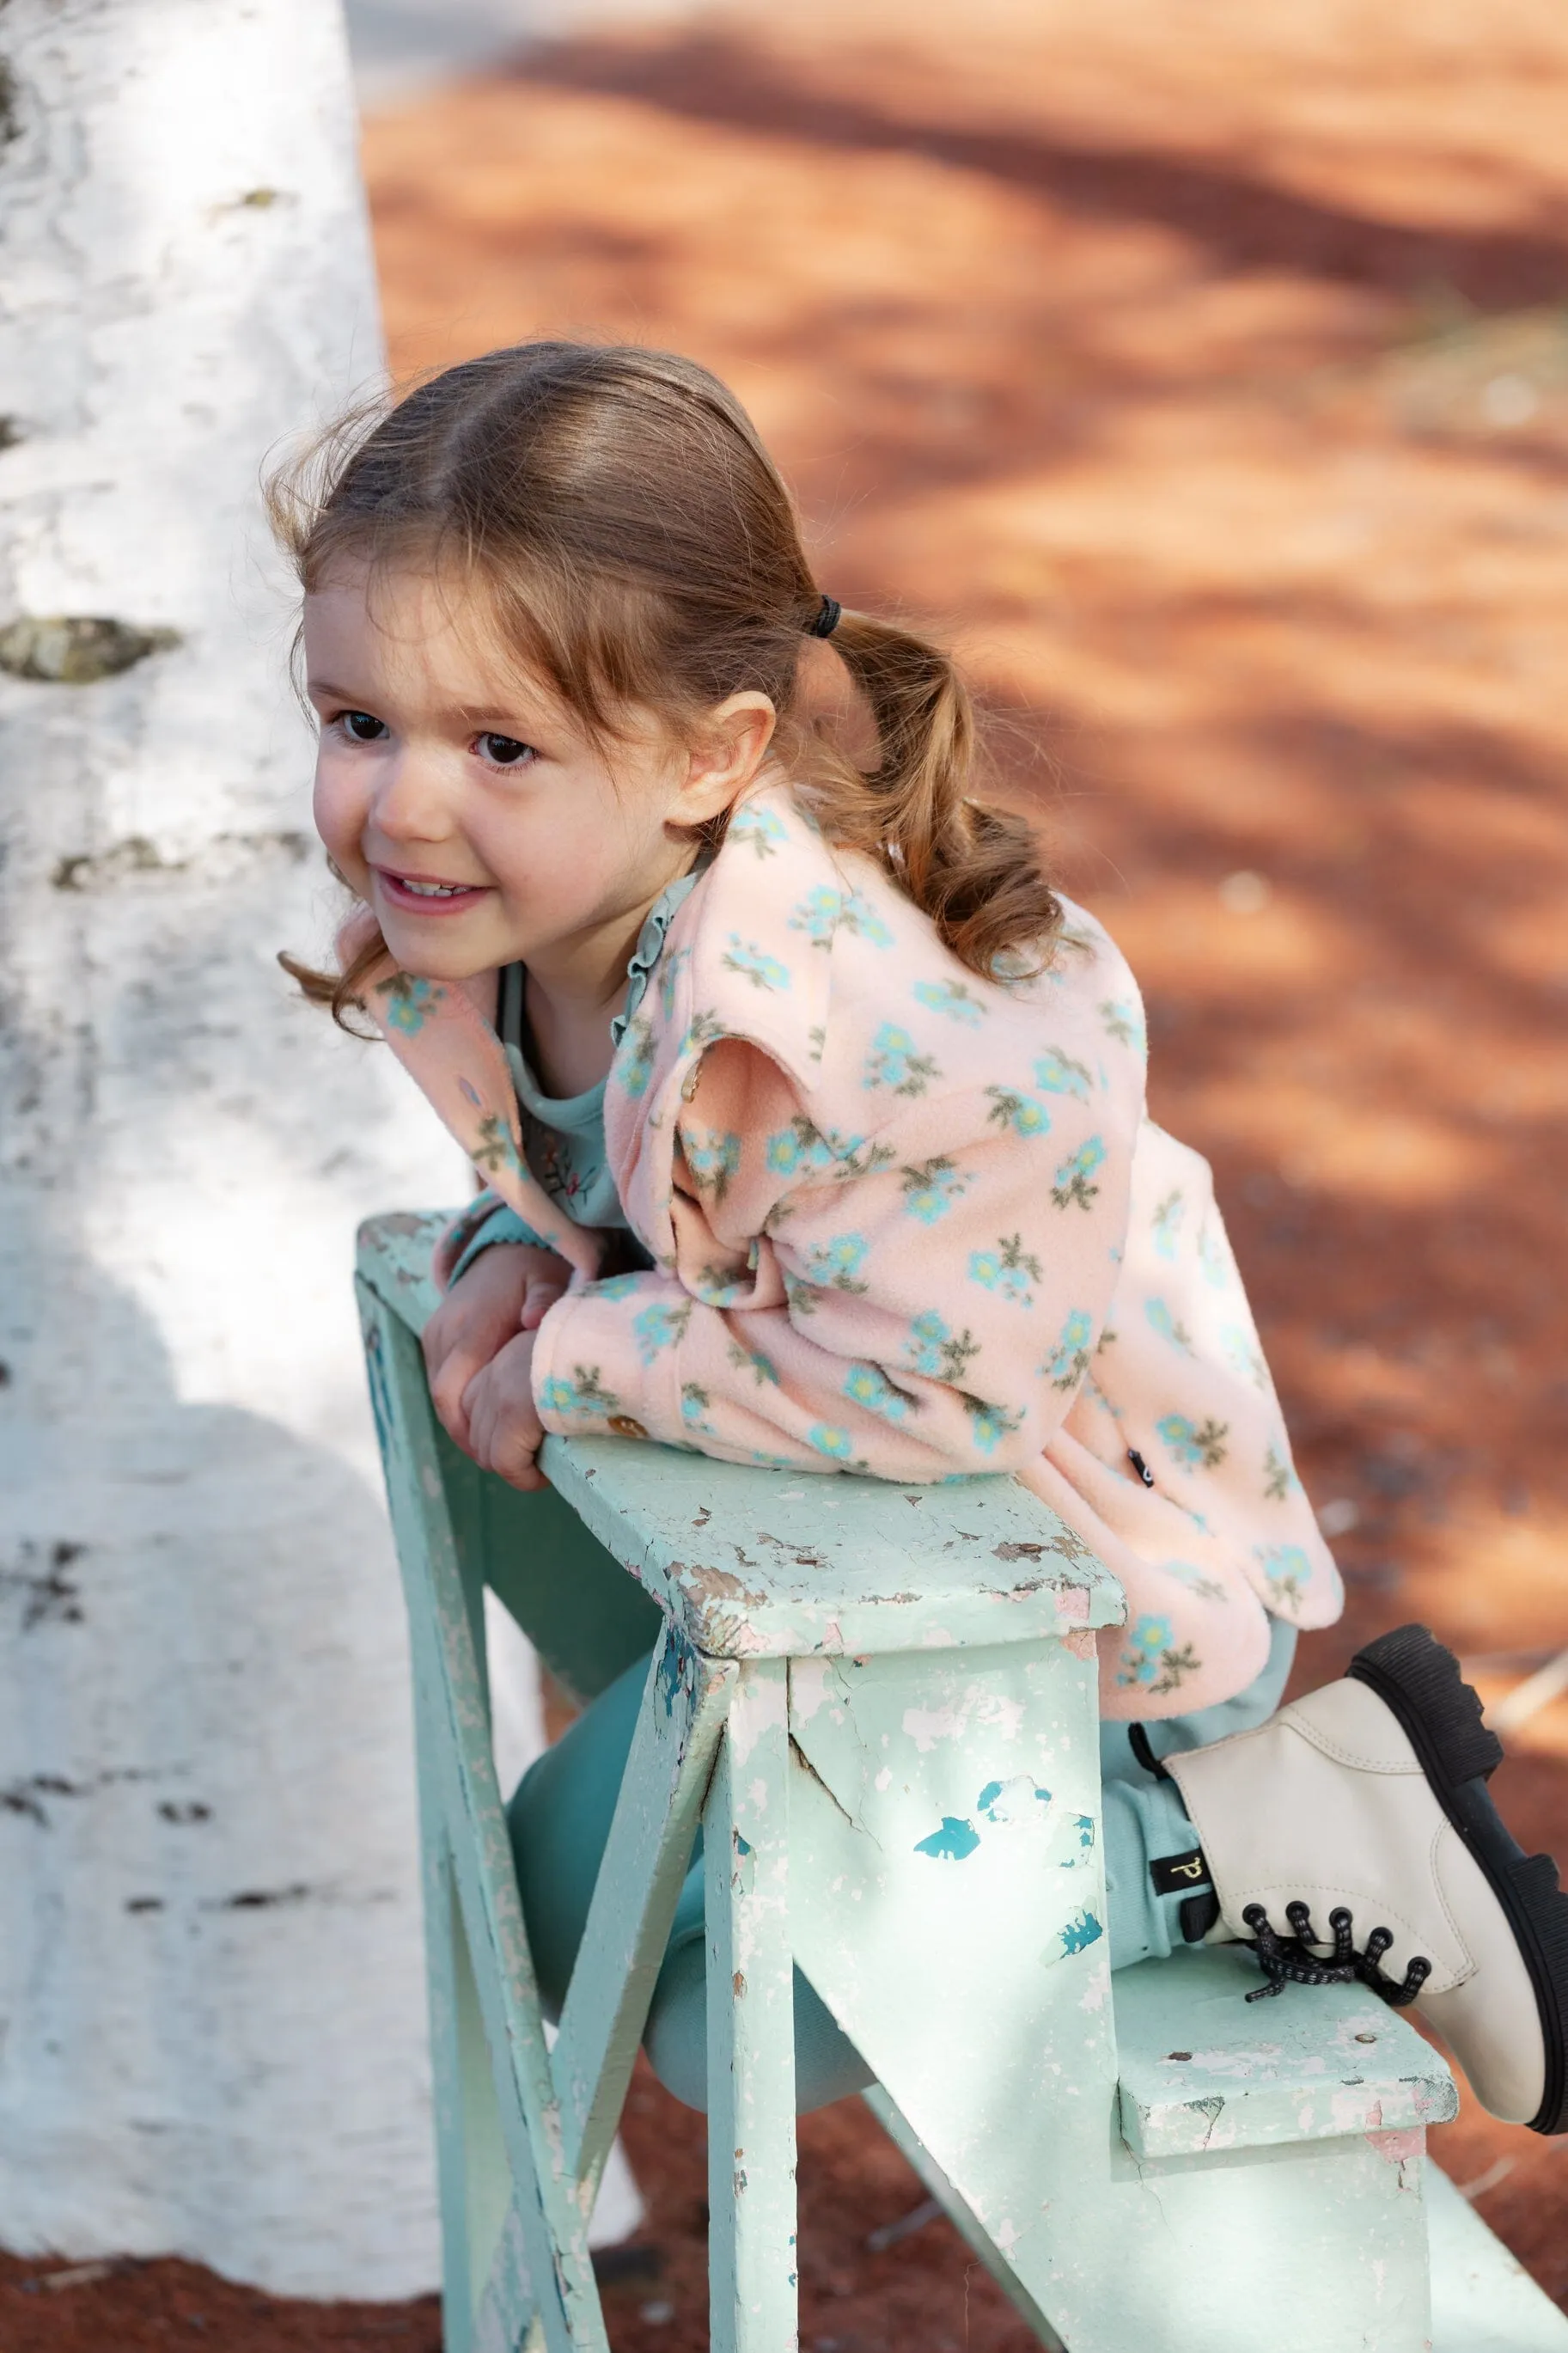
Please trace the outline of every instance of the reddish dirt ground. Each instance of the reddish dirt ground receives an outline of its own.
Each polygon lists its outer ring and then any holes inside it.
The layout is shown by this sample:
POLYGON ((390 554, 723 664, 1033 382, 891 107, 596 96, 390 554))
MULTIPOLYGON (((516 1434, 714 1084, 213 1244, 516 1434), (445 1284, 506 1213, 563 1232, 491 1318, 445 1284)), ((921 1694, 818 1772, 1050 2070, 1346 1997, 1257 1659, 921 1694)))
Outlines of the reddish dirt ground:
MULTIPOLYGON (((1302 1677, 1323 1680, 1373 1630, 1422 1617, 1470 1659, 1489 1698, 1568 1635, 1568 1398, 1563 1178, 1568 1165, 1568 831, 1563 804, 1568 564, 1568 26, 1554 0, 1388 0, 1373 12, 1327 0, 1186 0, 1178 16, 1157 0, 975 0, 954 18, 867 0, 805 0, 763 29, 752 12, 574 44, 370 123, 365 153, 395 362, 408 371, 547 330, 631 336, 690 351, 736 384, 799 486, 826 584, 847 601, 904 607, 954 632, 991 708, 1002 775, 1043 811, 1066 882, 1105 916, 1149 995, 1157 1113, 1211 1156, 1315 1502, 1328 1510, 1352 1593, 1345 1623, 1306 1646, 1302 1677)), ((867 2234, 918 2204, 918 2186, 853 2105, 803 2126, 803 2346, 818 2353, 1021 2353, 1030 2339, 942 2223, 872 2254, 867 2234)), ((434 2308, 282 2306, 170 2263, 53 2292, 14 2260, 0 2266, 0 2343, 10 2352, 210 2337, 237 2348, 437 2343, 434 2308)), ((703 2344, 701 2124, 640 2082, 626 2123, 659 2270, 606 2289, 616 2353, 692 2353, 703 2344)), ((1433 2150, 1552 2295, 1568 2308, 1568 2147, 1490 2123, 1468 2102, 1433 2150)), ((1496 1785, 1526 1842, 1568 1852, 1568 1700, 1517 1735, 1496 1785)))

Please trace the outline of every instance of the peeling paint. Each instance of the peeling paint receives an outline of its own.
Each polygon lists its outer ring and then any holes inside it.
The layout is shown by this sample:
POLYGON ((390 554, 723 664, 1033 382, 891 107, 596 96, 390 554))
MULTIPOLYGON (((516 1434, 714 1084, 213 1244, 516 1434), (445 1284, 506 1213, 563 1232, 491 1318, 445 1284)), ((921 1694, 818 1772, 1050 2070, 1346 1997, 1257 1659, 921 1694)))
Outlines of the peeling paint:
POLYGON ((790 1697, 792 1711, 797 1722, 809 1722, 825 1704, 831 1668, 827 1659, 793 1660, 790 1668, 790 1697))
POLYGON ((788 1700, 785 1681, 782 1675, 748 1685, 746 1704, 733 1706, 729 1718, 726 1736, 731 1748, 733 1765, 737 1770, 745 1766, 759 1740, 771 1731, 787 1732, 788 1700))
POLYGON ((971 1820, 944 1815, 939 1829, 916 1843, 914 1852, 937 1858, 956 1861, 964 1861, 979 1848, 980 1839, 971 1820))
POLYGON ((956 1738, 964 1728, 964 1716, 950 1705, 937 1709, 912 1707, 905 1711, 902 1717, 902 1731, 913 1741, 921 1754, 930 1754, 939 1741, 956 1738))
POLYGON ((1387 2163, 1402 2165, 1424 2156, 1426 2148, 1426 2132, 1423 2126, 1413 2126, 1396 2130, 1369 2131, 1363 2136, 1369 2147, 1387 2163))
POLYGON ((1080 1910, 1059 1932, 1063 1952, 1069 1956, 1078 1954, 1100 1938, 1104 1932, 1101 1924, 1093 1913, 1085 1908, 1080 1910))

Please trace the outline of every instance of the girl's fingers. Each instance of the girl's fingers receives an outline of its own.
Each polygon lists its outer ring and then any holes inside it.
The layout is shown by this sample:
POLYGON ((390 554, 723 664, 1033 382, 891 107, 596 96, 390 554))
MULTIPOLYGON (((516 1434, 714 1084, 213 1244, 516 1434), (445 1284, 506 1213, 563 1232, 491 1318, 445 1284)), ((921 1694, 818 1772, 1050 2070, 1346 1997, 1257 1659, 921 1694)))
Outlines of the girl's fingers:
POLYGON ((469 1422, 468 1395, 485 1369, 484 1359, 477 1358, 471 1348, 453 1347, 427 1377, 432 1402, 443 1428, 463 1451, 473 1452, 469 1422))
POLYGON ((527 1332, 536 1330, 550 1308, 566 1293, 566 1282, 552 1276, 539 1276, 530 1282, 521 1318, 521 1330, 527 1332))
POLYGON ((460 1400, 470 1430, 472 1458, 524 1493, 547 1484, 533 1461, 542 1435, 535 1417, 525 1363, 507 1365, 504 1355, 473 1377, 460 1400))

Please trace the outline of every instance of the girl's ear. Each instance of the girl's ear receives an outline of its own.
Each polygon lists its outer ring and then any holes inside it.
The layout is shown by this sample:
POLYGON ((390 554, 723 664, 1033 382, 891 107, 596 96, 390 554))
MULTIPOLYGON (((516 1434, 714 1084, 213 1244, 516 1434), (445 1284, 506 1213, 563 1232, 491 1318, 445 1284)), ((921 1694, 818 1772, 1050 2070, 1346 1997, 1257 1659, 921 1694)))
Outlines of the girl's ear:
POLYGON ((748 691, 732 695, 710 712, 687 754, 686 765, 667 815, 667 822, 684 828, 701 826, 731 807, 754 779, 764 760, 778 722, 773 700, 759 691, 748 691))

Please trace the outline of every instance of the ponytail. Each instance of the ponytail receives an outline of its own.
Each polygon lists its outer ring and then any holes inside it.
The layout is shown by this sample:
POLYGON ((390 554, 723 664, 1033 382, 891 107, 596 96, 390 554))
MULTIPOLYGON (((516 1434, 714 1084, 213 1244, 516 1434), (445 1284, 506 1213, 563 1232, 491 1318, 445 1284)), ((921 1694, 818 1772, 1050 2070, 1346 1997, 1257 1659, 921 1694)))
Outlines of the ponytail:
POLYGON ((868 705, 880 744, 880 763, 868 776, 843 758, 812 764, 809 786, 814 812, 830 840, 873 856, 931 922, 950 953, 982 978, 1011 977, 1045 967, 1062 921, 1062 909, 1046 877, 1032 828, 1023 817, 970 797, 976 748, 974 713, 968 691, 948 655, 914 633, 868 616, 846 610, 830 642, 868 705))

